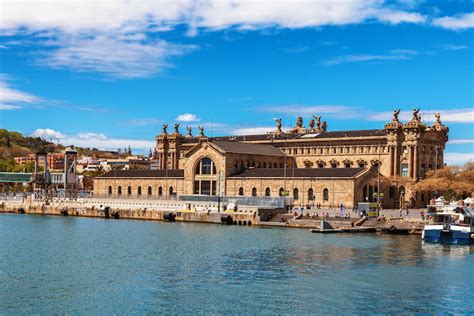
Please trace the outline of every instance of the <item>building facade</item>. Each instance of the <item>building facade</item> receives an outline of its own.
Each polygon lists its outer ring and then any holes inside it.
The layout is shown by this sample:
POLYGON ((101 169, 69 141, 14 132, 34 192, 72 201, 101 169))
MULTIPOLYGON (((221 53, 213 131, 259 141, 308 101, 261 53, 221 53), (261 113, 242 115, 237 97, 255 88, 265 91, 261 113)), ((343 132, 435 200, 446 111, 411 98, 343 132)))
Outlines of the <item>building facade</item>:
POLYGON ((327 131, 327 122, 321 122, 321 116, 313 116, 308 127, 304 126, 303 118, 299 117, 294 128, 283 132, 281 119, 276 119, 276 127, 273 132, 259 135, 231 136, 207 138, 201 126, 197 136, 192 135, 192 129, 188 127, 185 136, 179 132, 179 124, 175 124, 173 133, 168 133, 166 124, 161 134, 156 137, 155 157, 159 170, 124 171, 119 173, 109 172, 95 179, 94 190, 97 195, 128 197, 169 198, 179 195, 212 195, 270 197, 287 195, 293 197, 295 205, 311 205, 334 206, 343 203, 347 208, 363 201, 374 201, 379 198, 384 207, 397 208, 407 206, 424 206, 430 197, 415 192, 411 187, 430 170, 444 167, 444 151, 448 136, 448 128, 441 123, 440 115, 436 114, 434 123, 430 125, 423 123, 419 111, 415 109, 409 122, 403 124, 398 118, 400 111, 394 111, 393 119, 381 129, 369 130, 327 131))

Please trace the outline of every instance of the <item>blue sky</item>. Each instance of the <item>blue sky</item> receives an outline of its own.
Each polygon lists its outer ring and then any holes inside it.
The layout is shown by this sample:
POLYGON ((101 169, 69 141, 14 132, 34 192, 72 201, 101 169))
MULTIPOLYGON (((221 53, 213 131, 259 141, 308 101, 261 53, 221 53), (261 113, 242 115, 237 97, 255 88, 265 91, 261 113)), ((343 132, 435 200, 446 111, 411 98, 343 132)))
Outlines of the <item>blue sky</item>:
POLYGON ((450 142, 447 148, 447 160, 451 163, 460 163, 474 158, 474 78, 473 74, 474 18, 473 1, 372 0, 318 1, 231 1, 223 0, 156 2, 71 0, 67 1, 45 1, 3 0, 0 17, 0 127, 77 145, 116 149, 130 145, 139 152, 148 151, 164 123, 180 121, 183 134, 186 126, 204 126, 207 135, 263 133, 274 128, 273 117, 283 117, 284 128, 293 125, 297 115, 303 116, 306 124, 313 114, 322 115, 330 130, 380 128, 389 120, 393 109, 402 108, 401 119, 409 119, 412 108, 420 107, 425 121, 432 121, 434 112, 441 112, 443 122, 450 127, 450 142))

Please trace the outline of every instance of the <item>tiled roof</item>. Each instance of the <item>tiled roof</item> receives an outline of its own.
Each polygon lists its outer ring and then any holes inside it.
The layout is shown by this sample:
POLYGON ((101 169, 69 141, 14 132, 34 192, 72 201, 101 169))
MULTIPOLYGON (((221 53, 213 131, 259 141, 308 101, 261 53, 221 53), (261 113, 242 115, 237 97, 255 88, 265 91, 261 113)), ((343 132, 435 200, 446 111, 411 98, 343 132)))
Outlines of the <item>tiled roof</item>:
MULTIPOLYGON (((290 168, 286 168, 286 178, 290 180, 293 176, 296 178, 353 178, 366 169, 364 168, 296 168, 294 169, 290 168)), ((285 170, 282 168, 275 169, 273 168, 255 168, 246 170, 241 173, 232 176, 229 178, 281 178, 285 177, 285 170)))
POLYGON ((222 149, 225 152, 229 153, 250 154, 256 155, 279 156, 284 156, 285 154, 280 150, 271 145, 259 144, 246 143, 238 142, 226 141, 222 141, 212 140, 211 143, 222 149))
POLYGON ((184 178, 184 170, 176 170, 178 169, 170 170, 140 170, 112 170, 97 177, 100 178, 184 178))

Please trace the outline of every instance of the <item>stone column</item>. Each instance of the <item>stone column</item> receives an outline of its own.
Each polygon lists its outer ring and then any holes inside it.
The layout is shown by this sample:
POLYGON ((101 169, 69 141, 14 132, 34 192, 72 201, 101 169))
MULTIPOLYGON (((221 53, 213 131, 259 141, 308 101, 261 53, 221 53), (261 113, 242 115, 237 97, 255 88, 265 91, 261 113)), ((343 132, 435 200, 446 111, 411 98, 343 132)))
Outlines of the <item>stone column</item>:
POLYGON ((415 145, 413 148, 414 154, 413 162, 414 178, 418 178, 418 146, 415 145))
POLYGON ((393 176, 395 175, 395 148, 394 146, 390 146, 389 148, 390 152, 390 175, 393 176))

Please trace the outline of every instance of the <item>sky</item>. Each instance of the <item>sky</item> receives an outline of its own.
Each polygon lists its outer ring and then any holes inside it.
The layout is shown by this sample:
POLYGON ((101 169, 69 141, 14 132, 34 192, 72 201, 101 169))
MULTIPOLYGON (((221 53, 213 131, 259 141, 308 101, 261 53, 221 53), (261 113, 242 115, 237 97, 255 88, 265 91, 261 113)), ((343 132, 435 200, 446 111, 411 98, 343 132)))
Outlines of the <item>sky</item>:
POLYGON ((321 115, 328 125, 328 130, 381 129, 391 118, 394 109, 401 109, 401 121, 409 121, 413 108, 419 108, 427 125, 434 121, 434 113, 441 113, 441 119, 450 129, 445 159, 450 164, 459 164, 474 159, 474 1, 384 0, 294 1, 185 0, 163 1, 103 0, 0 0, 0 127, 56 141, 63 144, 111 149, 131 146, 134 152, 145 153, 154 146, 154 137, 161 133, 163 124, 169 124, 169 131, 179 121, 182 134, 189 125, 197 135, 199 126, 203 126, 207 136, 265 133, 275 128, 274 117, 283 118, 283 128, 294 126, 297 116, 302 116, 306 126, 313 115, 321 115))

